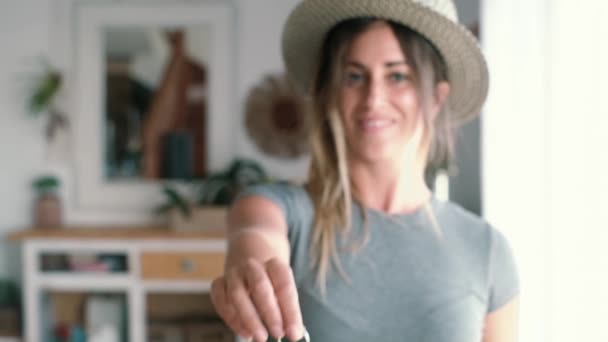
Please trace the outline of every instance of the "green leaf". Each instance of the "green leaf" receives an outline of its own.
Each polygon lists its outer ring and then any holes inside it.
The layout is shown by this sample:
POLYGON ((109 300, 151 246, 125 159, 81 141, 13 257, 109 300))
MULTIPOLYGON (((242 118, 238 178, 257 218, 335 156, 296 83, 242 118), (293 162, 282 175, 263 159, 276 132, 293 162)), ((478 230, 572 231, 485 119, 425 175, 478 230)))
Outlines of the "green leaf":
POLYGON ((32 115, 36 115, 45 110, 50 106, 54 97, 57 93, 61 86, 61 76, 57 71, 51 70, 47 70, 34 87, 33 91, 28 103, 29 111, 32 115))
POLYGON ((224 170, 210 175, 202 183, 199 189, 198 204, 205 204, 226 205, 230 204, 241 189, 247 186, 268 181, 268 178, 265 171, 259 164, 252 160, 244 159, 236 159, 224 170))
POLYGON ((37 190, 38 191, 42 192, 54 189, 60 186, 60 182, 58 178, 54 176, 49 175, 47 176, 42 176, 35 179, 32 184, 33 188, 37 190))
POLYGON ((171 187, 165 186, 163 189, 163 191, 169 200, 170 201, 166 204, 169 209, 174 208, 178 208, 183 216, 187 218, 191 217, 191 212, 190 207, 185 199, 181 195, 178 191, 171 187))

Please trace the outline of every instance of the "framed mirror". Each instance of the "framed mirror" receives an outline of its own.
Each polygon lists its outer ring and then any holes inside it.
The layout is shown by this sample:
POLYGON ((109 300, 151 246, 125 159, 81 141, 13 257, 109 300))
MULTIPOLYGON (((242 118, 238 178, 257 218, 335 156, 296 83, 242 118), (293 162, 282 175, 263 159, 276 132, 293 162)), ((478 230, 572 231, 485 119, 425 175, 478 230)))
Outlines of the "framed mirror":
POLYGON ((77 201, 78 206, 83 209, 122 211, 133 217, 149 217, 152 208, 163 201, 160 189, 162 183, 168 180, 202 178, 211 170, 222 168, 234 158, 234 140, 231 136, 234 128, 236 114, 233 105, 234 73, 234 9, 230 1, 196 3, 91 3, 78 7, 75 27, 76 63, 73 122, 77 201))

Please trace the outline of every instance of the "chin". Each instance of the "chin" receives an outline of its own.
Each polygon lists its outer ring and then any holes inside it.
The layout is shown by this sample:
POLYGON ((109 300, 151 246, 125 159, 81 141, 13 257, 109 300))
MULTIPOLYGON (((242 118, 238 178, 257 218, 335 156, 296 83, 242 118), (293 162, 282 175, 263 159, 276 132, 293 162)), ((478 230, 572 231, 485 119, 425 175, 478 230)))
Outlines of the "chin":
POLYGON ((356 159, 366 163, 382 163, 400 158, 400 157, 395 148, 381 147, 368 147, 364 148, 360 148, 354 155, 356 159))

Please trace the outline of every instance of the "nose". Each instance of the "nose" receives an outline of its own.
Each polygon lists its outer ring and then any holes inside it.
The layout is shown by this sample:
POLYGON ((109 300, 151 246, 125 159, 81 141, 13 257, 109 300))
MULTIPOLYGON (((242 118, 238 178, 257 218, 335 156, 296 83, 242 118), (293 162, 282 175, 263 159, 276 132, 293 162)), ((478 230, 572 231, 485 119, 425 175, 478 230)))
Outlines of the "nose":
POLYGON ((373 110, 382 105, 385 100, 385 92, 383 88, 382 82, 374 78, 370 78, 367 88, 367 92, 364 101, 366 109, 373 110))

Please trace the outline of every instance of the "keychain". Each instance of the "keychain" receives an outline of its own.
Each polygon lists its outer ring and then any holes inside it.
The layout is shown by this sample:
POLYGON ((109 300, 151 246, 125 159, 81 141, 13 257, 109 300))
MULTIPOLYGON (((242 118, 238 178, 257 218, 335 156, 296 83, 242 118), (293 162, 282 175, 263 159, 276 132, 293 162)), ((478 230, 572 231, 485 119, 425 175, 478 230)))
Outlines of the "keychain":
MULTIPOLYGON (((309 334, 305 328, 304 331, 304 337, 301 339, 296 342, 310 342, 310 339, 309 334)), ((288 342, 288 340, 284 339, 280 339, 276 340, 271 338, 269 341, 278 342, 288 342)))

